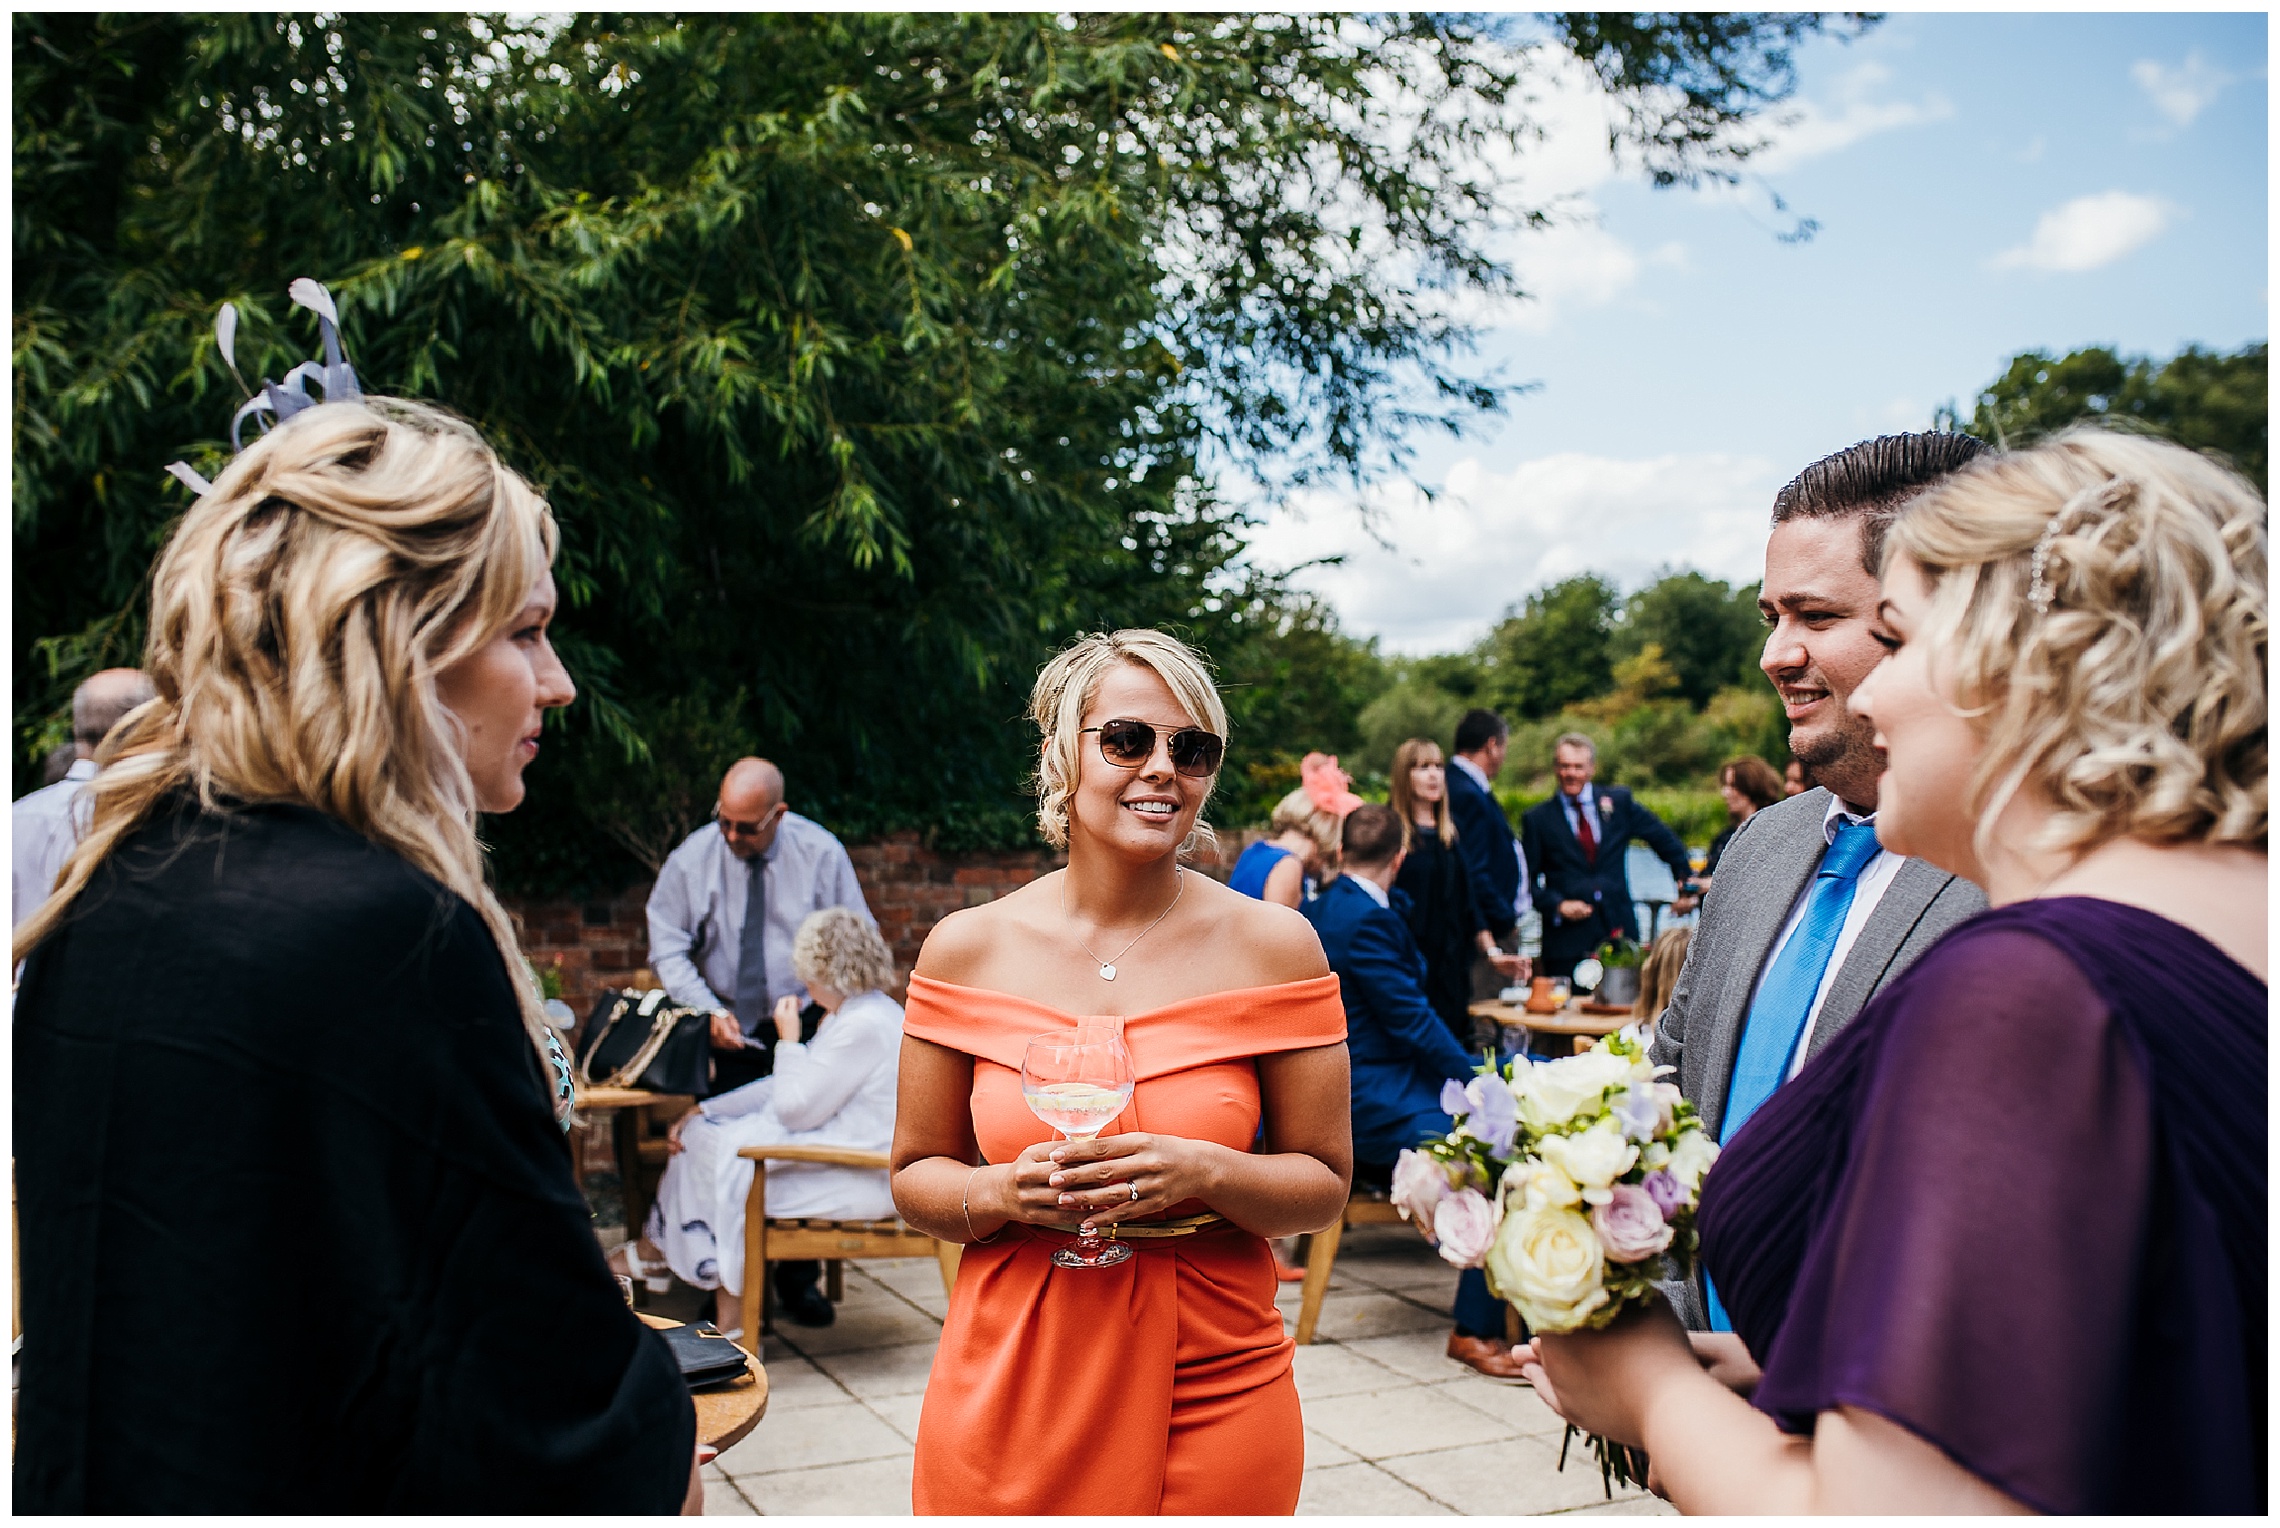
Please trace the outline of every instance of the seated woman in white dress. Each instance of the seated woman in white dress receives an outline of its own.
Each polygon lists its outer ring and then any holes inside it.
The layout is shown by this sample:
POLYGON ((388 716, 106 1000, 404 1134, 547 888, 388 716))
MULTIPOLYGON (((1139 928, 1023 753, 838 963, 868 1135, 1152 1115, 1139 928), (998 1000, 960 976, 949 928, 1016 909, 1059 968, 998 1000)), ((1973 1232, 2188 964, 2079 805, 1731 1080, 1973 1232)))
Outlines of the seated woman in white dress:
MULTIPOLYGON (((811 914, 797 933, 793 954, 794 971, 826 1015, 811 1043, 800 1044, 799 998, 781 999, 773 1014, 780 1038, 771 1075, 698 1104, 671 1127, 671 1155, 640 1241, 624 1250, 621 1268, 661 1289, 666 1268, 690 1284, 715 1291, 716 1323, 724 1332, 741 1330, 745 1204, 755 1165, 737 1154, 742 1147, 763 1144, 814 1144, 886 1152, 892 1144, 903 1009, 883 991, 895 981, 892 955, 873 925, 843 907, 811 914)), ((883 1220, 895 1214, 888 1172, 806 1163, 772 1163, 767 1174, 766 1205, 769 1216, 883 1220)), ((778 1310, 807 1326, 829 1325, 834 1311, 816 1285, 820 1265, 811 1260, 774 1263, 778 1310)))

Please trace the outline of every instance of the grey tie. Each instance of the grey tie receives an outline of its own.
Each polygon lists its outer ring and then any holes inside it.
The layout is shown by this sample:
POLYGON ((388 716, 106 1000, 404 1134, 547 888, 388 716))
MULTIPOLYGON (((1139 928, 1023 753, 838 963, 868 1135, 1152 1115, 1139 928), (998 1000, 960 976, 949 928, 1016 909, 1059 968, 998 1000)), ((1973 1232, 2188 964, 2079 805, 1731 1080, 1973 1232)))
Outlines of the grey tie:
POLYGON ((766 912, 765 857, 757 855, 748 861, 747 903, 740 937, 739 960, 734 1008, 741 1029, 748 1036, 758 1033, 768 1017, 768 983, 765 955, 766 912))

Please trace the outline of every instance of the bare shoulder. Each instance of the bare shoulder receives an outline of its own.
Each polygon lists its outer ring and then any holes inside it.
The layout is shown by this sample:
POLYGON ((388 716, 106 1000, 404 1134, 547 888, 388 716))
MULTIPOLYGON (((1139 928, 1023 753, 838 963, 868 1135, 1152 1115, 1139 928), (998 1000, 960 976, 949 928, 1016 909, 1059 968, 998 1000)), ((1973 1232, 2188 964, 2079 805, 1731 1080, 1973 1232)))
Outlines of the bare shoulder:
POLYGON ((1316 930, 1298 911, 1249 897, 1199 875, 1205 889, 1205 909, 1220 928, 1229 946, 1242 950, 1251 969, 1244 985, 1276 985, 1328 976, 1329 967, 1316 930))
POLYGON ((958 985, 977 985, 976 978, 1006 941, 1031 922, 1029 915, 1041 882, 1031 882, 1004 897, 947 914, 926 936, 913 974, 958 985))

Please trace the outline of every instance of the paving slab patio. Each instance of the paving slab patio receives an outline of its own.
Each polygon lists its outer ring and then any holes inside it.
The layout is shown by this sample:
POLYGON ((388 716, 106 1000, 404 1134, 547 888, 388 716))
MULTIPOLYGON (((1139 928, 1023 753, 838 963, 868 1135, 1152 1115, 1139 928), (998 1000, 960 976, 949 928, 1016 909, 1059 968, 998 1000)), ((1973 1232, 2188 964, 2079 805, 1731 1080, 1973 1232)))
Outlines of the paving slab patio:
MULTIPOLYGON (((1343 1241, 1316 1344, 1296 1351, 1294 1369, 1307 1429, 1307 1462, 1298 1509, 1300 1515, 1669 1514, 1669 1506, 1636 1490, 1606 1495, 1587 1449, 1573 1446, 1564 1473, 1556 1469, 1562 1425, 1526 1386, 1493 1382, 1444 1357, 1455 1274, 1404 1226, 1356 1228, 1343 1241)), ((935 1263, 916 1259, 846 1264, 845 1298, 833 1327, 816 1331, 785 1324, 763 1344, 772 1392, 768 1414, 754 1433, 704 1470, 708 1512, 735 1515, 908 1515, 913 1438, 945 1305, 935 1263)), ((675 1317, 699 1314, 695 1291, 677 1290, 656 1305, 675 1317)), ((1277 1304, 1295 1327, 1300 1293, 1295 1283, 1280 1290, 1277 1304)))

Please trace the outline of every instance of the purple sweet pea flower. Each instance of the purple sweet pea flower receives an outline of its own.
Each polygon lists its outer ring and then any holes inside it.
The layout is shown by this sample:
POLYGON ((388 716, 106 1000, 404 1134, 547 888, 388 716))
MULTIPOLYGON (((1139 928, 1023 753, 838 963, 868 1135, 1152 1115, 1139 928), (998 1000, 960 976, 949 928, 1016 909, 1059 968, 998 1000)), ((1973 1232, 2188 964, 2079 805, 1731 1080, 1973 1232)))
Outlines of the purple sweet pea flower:
POLYGON ((1464 1100, 1472 1107, 1467 1126, 1471 1133, 1485 1144, 1493 1156, 1504 1157, 1511 1153, 1518 1126, 1517 1104, 1509 1087, 1500 1076, 1492 1074, 1477 1077, 1463 1089, 1464 1100))
POLYGON ((1632 1082, 1612 1105, 1611 1112, 1625 1136, 1635 1142, 1644 1143, 1653 1139, 1660 1123, 1662 1107, 1652 1083, 1632 1082))
POLYGON ((1467 1096, 1464 1085, 1453 1079, 1445 1081, 1438 1100, 1440 1109, 1451 1116, 1462 1116, 1470 1112, 1472 1106, 1467 1096))
POLYGON ((1645 1177, 1642 1185, 1665 1218, 1670 1217, 1686 1204, 1689 1196, 1674 1176, 1666 1170, 1658 1169, 1645 1177))

